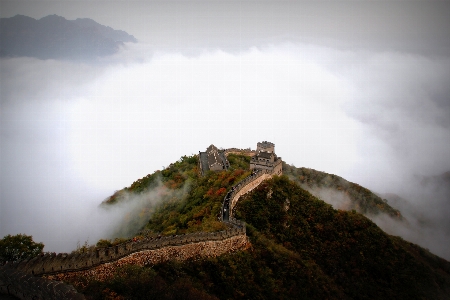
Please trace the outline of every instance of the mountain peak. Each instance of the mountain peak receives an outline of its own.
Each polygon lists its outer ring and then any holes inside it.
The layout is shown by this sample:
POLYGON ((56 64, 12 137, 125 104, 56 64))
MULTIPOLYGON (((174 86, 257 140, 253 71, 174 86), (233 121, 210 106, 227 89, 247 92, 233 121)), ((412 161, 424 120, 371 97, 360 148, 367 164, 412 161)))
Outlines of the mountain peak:
POLYGON ((53 14, 51 15, 50 15, 43 17, 40 19, 38 20, 40 21, 44 21, 42 20, 46 21, 49 20, 53 21, 56 20, 60 21, 67 20, 64 17, 56 15, 57 14, 53 14))

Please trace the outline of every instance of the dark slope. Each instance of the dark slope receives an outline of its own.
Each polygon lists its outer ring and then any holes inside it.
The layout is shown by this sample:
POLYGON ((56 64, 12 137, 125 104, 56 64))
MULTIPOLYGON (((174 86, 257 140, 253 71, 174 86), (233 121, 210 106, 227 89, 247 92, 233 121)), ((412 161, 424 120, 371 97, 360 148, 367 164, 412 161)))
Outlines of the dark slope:
POLYGON ((136 42, 135 38, 123 31, 117 30, 101 25, 90 19, 79 19, 72 21, 56 15, 49 15, 38 20, 22 15, 17 15, 10 18, 4 18, 0 19, 0 56, 5 57, 35 57, 41 59, 58 59, 81 60, 88 60, 113 54, 117 52, 124 42, 136 42))
POLYGON ((357 213, 334 210, 331 206, 317 199, 285 178, 276 178, 267 182, 240 202, 238 209, 240 216, 262 233, 278 243, 299 254, 305 259, 313 260, 327 276, 349 297, 355 299, 448 299, 450 295, 450 263, 432 254, 418 246, 388 235, 367 218, 357 213))
MULTIPOLYGON (((247 222, 247 233, 253 246, 251 250, 209 259, 183 262, 172 262, 144 268, 127 266, 117 272, 115 278, 107 282, 88 282, 86 287, 77 287, 93 299, 122 296, 126 299, 218 299, 450 299, 450 263, 415 245, 396 237, 389 236, 368 219, 359 213, 335 210, 329 205, 318 199, 283 175, 265 182, 241 199, 236 210, 237 217, 247 222)), ((195 157, 186 157, 161 172, 163 184, 176 188, 186 178, 192 179, 190 192, 183 198, 162 203, 156 210, 146 228, 151 231, 172 232, 187 232, 195 229, 208 230, 208 225, 216 216, 216 204, 221 202, 221 189, 227 187, 245 172, 246 158, 237 155, 231 157, 232 170, 219 173, 211 173, 201 178, 195 175, 195 157)), ((135 182, 129 189, 141 194, 146 188, 146 182, 153 182, 146 177, 135 182)))

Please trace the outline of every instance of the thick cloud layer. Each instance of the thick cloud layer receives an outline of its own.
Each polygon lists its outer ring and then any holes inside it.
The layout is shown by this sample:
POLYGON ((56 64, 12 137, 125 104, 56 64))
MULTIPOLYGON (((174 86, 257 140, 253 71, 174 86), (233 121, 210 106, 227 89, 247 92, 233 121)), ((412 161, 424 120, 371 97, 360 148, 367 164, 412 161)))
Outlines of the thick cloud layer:
MULTIPOLYGON (((393 192, 402 196, 423 212, 427 219, 442 220, 449 209, 448 200, 426 201, 434 191, 427 187, 425 196, 415 192, 412 175, 438 175, 450 170, 450 101, 449 97, 450 67, 449 20, 450 6, 446 1, 354 1, 334 3, 316 2, 259 2, 255 1, 219 2, 97 1, 88 5, 83 1, 71 1, 61 4, 50 1, 1 1, 0 17, 22 14, 37 18, 56 13, 68 19, 89 17, 102 24, 133 34, 142 43, 126 46, 121 53, 92 64, 79 64, 63 61, 17 58, 0 60, 0 235, 26 233, 45 243, 47 251, 68 251, 88 239, 92 243, 107 234, 121 218, 99 212, 97 205, 115 191, 187 154, 193 154, 213 143, 220 147, 255 147, 258 141, 267 140, 276 143, 276 152, 288 163, 336 174, 380 193, 393 192)), ((443 244, 445 235, 439 234, 425 245, 443 244)), ((446 225, 435 221, 433 229, 446 225)), ((422 238, 415 236, 414 241, 420 243, 422 238)))
POLYGON ((96 207, 104 198, 141 177, 171 163, 183 155, 196 153, 213 143, 221 147, 255 147, 257 141, 270 140, 276 144, 276 151, 287 162, 336 174, 380 192, 402 192, 404 184, 411 174, 438 174, 450 169, 448 111, 445 99, 450 67, 448 59, 386 53, 341 51, 317 46, 289 43, 247 50, 239 54, 208 50, 196 56, 187 56, 180 53, 149 52, 147 48, 130 46, 119 55, 102 64, 84 65, 49 60, 45 61, 26 58, 6 59, 1 61, 2 86, 1 93, 1 235, 24 232, 45 243, 49 251, 71 250, 80 241, 98 239, 117 218, 102 218, 96 207))

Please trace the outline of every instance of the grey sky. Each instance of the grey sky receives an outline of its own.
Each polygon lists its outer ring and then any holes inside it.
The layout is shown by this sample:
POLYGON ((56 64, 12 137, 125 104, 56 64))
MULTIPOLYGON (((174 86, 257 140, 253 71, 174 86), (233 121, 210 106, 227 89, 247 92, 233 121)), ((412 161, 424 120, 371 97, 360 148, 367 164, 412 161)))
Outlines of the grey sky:
MULTIPOLYGON (((212 143, 220 147, 255 147, 258 141, 267 140, 276 143, 276 151, 286 162, 335 174, 379 192, 404 192, 412 175, 436 175, 450 170, 450 90, 450 2, 416 1, 296 1, 182 2, 166 1, 0 1, 0 17, 11 17, 19 13, 36 18, 56 13, 68 19, 88 18, 134 35, 141 43, 128 45, 119 53, 95 65, 28 58, 0 59, 0 214, 0 236, 22 232, 33 235, 47 245, 49 251, 68 251, 89 237, 91 242, 105 232, 108 218, 98 217, 96 205, 113 192, 185 155, 197 153, 212 143)), ((436 201, 436 211, 449 212, 448 201, 436 201)))
POLYGON ((131 33, 141 41, 148 42, 157 47, 181 49, 205 47, 239 49, 257 45, 287 41, 321 44, 326 46, 383 51, 405 51, 414 53, 437 54, 449 55, 450 1, 169 1, 6 1, 1 0, 1 17, 10 17, 21 13, 37 19, 50 14, 57 14, 69 19, 89 17, 102 24, 121 29, 131 33))

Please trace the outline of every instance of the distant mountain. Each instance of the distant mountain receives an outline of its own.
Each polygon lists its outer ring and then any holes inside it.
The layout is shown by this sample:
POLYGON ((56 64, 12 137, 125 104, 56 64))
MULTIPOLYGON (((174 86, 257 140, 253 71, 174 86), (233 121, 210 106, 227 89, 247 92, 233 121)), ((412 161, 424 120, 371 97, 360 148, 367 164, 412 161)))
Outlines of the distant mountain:
POLYGON ((115 41, 124 42, 132 42, 134 43, 138 41, 134 36, 130 35, 126 32, 121 30, 115 30, 108 26, 101 25, 93 20, 88 18, 78 18, 75 20, 69 21, 75 24, 84 29, 91 30, 98 33, 104 37, 109 38, 115 41))
POLYGON ((402 196, 391 193, 382 194, 381 197, 387 199, 388 203, 394 207, 399 209, 407 219, 412 217, 422 224, 429 224, 433 223, 437 224, 450 235, 450 221, 446 212, 448 212, 450 208, 450 172, 446 172, 442 174, 431 176, 423 176, 415 175, 409 185, 414 186, 415 190, 407 195, 402 196))
POLYGON ((322 200, 332 205, 336 209, 340 209, 349 211, 354 210, 367 216, 371 216, 381 214, 386 214, 395 219, 401 220, 403 218, 400 211, 390 206, 387 201, 369 190, 355 183, 350 182, 339 176, 307 168, 297 168, 284 163, 282 172, 301 187, 322 200))
POLYGON ((42 18, 38 20, 22 15, 17 15, 10 18, 4 18, 0 19, 0 57, 35 57, 41 59, 54 59, 87 60, 109 55, 116 53, 125 42, 137 42, 136 38, 121 30, 115 30, 110 27, 99 24, 93 20, 89 19, 85 19, 67 20, 61 16, 51 15, 42 18))

